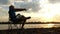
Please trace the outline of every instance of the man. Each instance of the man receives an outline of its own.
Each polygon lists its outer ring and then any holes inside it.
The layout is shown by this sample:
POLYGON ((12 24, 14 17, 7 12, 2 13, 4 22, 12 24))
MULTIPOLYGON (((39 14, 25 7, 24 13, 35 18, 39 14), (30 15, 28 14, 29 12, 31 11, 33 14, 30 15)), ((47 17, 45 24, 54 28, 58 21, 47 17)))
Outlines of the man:
POLYGON ((8 10, 9 17, 9 21, 10 21, 15 24, 17 23, 18 19, 17 20, 16 16, 15 12, 20 11, 24 11, 25 10, 26 12, 26 9, 18 8, 14 8, 14 6, 12 5, 10 6, 9 7, 9 12, 8 10))
POLYGON ((16 15, 15 12, 20 11, 24 11, 25 10, 26 12, 26 9, 21 9, 23 8, 17 9, 19 8, 14 8, 14 6, 12 5, 10 6, 9 7, 9 13, 8 11, 9 15, 9 20, 13 22, 14 23, 18 22, 17 21, 16 15))

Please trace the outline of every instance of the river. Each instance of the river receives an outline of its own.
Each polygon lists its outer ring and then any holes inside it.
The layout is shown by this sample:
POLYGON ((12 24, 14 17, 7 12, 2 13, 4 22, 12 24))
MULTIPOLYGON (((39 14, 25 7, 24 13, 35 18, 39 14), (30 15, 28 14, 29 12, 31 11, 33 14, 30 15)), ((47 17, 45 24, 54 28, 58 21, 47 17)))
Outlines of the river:
MULTIPOLYGON (((30 28, 49 28, 56 27, 54 28, 60 27, 60 24, 25 24, 24 27, 25 29, 30 28)), ((9 25, 8 27, 9 24, 0 24, 0 30, 4 30, 8 29, 9 25)), ((16 29, 16 27, 12 24, 10 25, 13 27, 11 28, 16 29)), ((19 24, 17 24, 18 28, 20 28, 21 24, 19 27, 19 24)))

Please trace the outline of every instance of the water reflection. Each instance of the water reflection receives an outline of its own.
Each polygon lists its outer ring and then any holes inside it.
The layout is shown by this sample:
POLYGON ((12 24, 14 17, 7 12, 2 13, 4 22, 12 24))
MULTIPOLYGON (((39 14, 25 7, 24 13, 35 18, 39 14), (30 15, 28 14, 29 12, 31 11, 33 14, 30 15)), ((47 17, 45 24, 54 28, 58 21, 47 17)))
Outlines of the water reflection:
POLYGON ((51 28, 55 27, 56 28, 60 27, 60 24, 27 24, 23 27, 28 28, 51 28))
MULTIPOLYGON (((60 27, 60 24, 25 24, 24 27, 25 29, 30 28, 56 28, 60 27)), ((1 23, 0 28, 0 30, 7 29, 8 29, 8 24, 4 24, 2 25, 1 23)), ((15 29, 14 25, 12 24, 13 29, 15 29)), ((18 23, 18 26, 20 29, 19 25, 18 23)))

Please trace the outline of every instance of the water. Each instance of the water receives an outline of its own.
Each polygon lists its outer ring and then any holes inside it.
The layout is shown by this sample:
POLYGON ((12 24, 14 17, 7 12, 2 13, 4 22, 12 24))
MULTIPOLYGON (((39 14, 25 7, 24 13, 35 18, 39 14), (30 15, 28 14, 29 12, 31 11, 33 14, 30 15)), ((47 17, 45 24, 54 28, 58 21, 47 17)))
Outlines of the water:
MULTIPOLYGON (((25 24, 24 27, 25 29, 30 28, 48 28, 57 27, 55 28, 60 27, 60 24, 25 24)), ((0 30, 3 30, 8 29, 9 25, 8 27, 8 24, 0 24, 0 30)), ((17 28, 12 24, 12 28, 15 29, 17 28)), ((17 24, 18 28, 20 28, 19 25, 20 24, 17 24)))

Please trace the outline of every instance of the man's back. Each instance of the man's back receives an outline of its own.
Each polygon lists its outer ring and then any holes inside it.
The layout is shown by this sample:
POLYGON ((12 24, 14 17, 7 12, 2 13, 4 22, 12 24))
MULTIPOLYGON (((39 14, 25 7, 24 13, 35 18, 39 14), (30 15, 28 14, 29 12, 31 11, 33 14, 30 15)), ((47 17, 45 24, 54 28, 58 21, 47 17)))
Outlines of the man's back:
POLYGON ((9 6, 9 13, 8 11, 9 15, 10 21, 14 21, 12 22, 16 21, 16 17, 15 13, 14 6, 10 5, 12 6, 9 6))
POLYGON ((26 12, 26 9, 23 9, 19 8, 21 9, 15 8, 14 7, 12 4, 10 7, 9 5, 9 13, 8 11, 10 20, 14 22, 14 21, 18 21, 17 20, 15 12, 18 11, 24 11, 25 10, 26 12))

